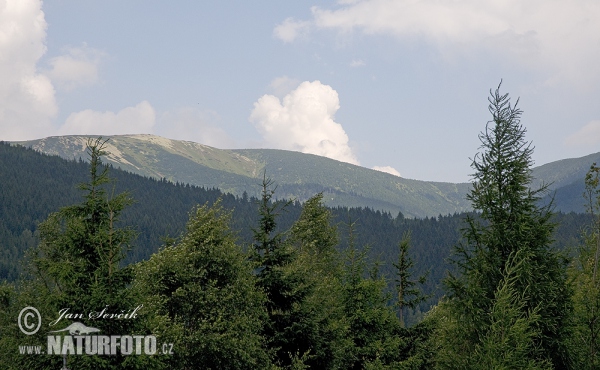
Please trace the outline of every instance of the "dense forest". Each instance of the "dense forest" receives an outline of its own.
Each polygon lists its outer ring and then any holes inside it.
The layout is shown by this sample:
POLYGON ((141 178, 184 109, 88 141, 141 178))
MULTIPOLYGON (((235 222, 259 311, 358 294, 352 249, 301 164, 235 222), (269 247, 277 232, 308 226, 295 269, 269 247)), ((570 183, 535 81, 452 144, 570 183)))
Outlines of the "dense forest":
POLYGON ((259 198, 223 194, 216 189, 205 189, 132 175, 102 164, 105 143, 100 138, 88 142, 90 162, 71 162, 0 143, 0 244, 0 362, 10 368, 52 369, 65 364, 74 369, 124 368, 129 369, 430 369, 597 368, 600 297, 597 268, 600 251, 600 169, 593 165, 585 179, 587 215, 554 213, 545 188, 531 189, 531 149, 520 121, 521 111, 497 90, 489 97, 492 120, 481 134, 482 150, 473 160, 474 182, 468 198, 475 212, 416 219, 363 208, 326 208, 319 192, 302 204, 277 198, 277 186, 264 174, 259 198), (73 330, 56 335, 54 330, 82 322, 100 333, 96 335, 73 330), (34 306, 43 328, 28 333, 30 319, 23 310, 34 306), (119 319, 99 319, 102 309, 115 314, 119 319), (59 352, 63 355, 34 355, 39 345, 43 353, 59 352))
MULTIPOLYGON (((76 185, 88 181, 89 163, 82 161, 68 161, 55 156, 48 156, 29 149, 0 142, 0 244, 2 251, 0 262, 0 280, 15 281, 19 276, 25 251, 36 246, 39 241, 38 225, 51 213, 63 207, 81 201, 83 195, 76 185)), ((257 199, 253 197, 235 197, 215 189, 208 189, 144 177, 110 167, 111 180, 109 188, 116 193, 128 192, 134 201, 120 216, 120 225, 133 228, 136 234, 124 259, 123 264, 135 263, 147 259, 163 245, 165 238, 175 238, 184 232, 189 212, 195 205, 212 204, 219 198, 224 209, 234 210, 230 226, 237 236, 237 242, 246 249, 252 242, 252 228, 258 224, 257 199)), ((430 274, 422 289, 432 297, 415 308, 418 318, 443 295, 441 282, 447 270, 453 267, 447 261, 453 247, 461 237, 460 230, 465 224, 466 213, 414 219, 366 208, 335 207, 330 209, 333 225, 337 225, 339 237, 338 249, 342 251, 348 248, 349 223, 353 224, 353 238, 356 245, 370 247, 367 257, 370 262, 379 261, 382 275, 391 283, 393 266, 398 254, 398 243, 406 232, 412 233, 410 255, 415 261, 414 271, 416 275, 430 274)), ((589 214, 557 213, 554 217, 558 225, 555 235, 555 246, 560 249, 576 247, 580 243, 582 227, 590 222, 589 214)), ((282 231, 288 230, 300 215, 303 205, 294 201, 278 216, 278 228, 282 231)), ((414 323, 412 312, 407 324, 414 323)), ((275 185, 275 198, 280 188, 275 185)), ((255 185, 260 189, 260 181, 255 185)))

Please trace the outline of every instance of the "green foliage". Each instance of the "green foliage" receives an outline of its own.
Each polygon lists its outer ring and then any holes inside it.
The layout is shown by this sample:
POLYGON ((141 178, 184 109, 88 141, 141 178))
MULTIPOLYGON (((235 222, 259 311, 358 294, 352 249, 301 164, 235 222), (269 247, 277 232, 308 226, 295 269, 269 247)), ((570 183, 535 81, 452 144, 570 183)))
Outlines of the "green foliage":
POLYGON ((533 344, 525 359, 538 362, 549 361, 557 368, 570 368, 571 362, 566 344, 569 334, 569 321, 572 310, 566 274, 566 260, 551 247, 555 224, 551 222, 551 206, 539 207, 538 202, 546 187, 534 190, 528 187, 531 182, 532 148, 525 140, 525 129, 520 123, 521 110, 511 104, 508 95, 500 95, 499 88, 491 95, 489 109, 493 118, 480 136, 483 152, 476 156, 472 164, 475 171, 473 187, 468 196, 475 210, 480 211, 480 218, 467 217, 467 226, 463 231, 464 243, 457 247, 458 257, 455 261, 460 275, 450 275, 446 282, 449 293, 448 305, 454 308, 450 311, 465 327, 448 337, 460 342, 467 353, 484 344, 484 338, 494 324, 491 314, 497 305, 510 303, 518 311, 539 314, 539 319, 535 321, 537 335, 533 336, 533 344), (507 265, 511 256, 521 251, 527 256, 527 267, 518 273, 511 284, 514 293, 498 295, 506 277, 507 265), (499 297, 515 297, 519 299, 499 302, 499 297))
MULTIPOLYGON (((90 180, 78 186, 84 193, 83 203, 62 208, 40 224, 40 244, 30 253, 28 270, 30 274, 29 280, 20 282, 9 311, 13 316, 19 307, 32 306, 37 308, 48 323, 47 318, 56 317, 59 310, 67 308, 70 313, 82 313, 99 312, 105 309, 109 312, 129 312, 136 307, 128 288, 132 277, 130 268, 120 266, 134 234, 131 229, 119 227, 120 213, 133 202, 127 193, 113 195, 104 187, 112 181, 108 176, 108 168, 101 163, 106 141, 98 140, 88 140, 88 152, 90 156, 90 180)), ((145 356, 125 357, 120 354, 116 356, 68 356, 68 365, 81 369, 94 369, 118 366, 125 369, 151 368, 153 361, 145 356)), ((108 335, 121 335, 139 330, 140 321, 133 320, 97 320, 92 325, 108 335)), ((36 368, 60 362, 58 356, 16 356, 14 363, 17 367, 32 366, 36 368)), ((31 338, 41 344, 47 332, 41 330, 31 338)), ((59 325, 68 325, 71 320, 63 319, 59 325)), ((17 353, 16 346, 12 346, 12 352, 17 353)), ((15 339, 20 337, 14 329, 15 339)))
POLYGON ((425 369, 430 367, 431 354, 428 342, 432 327, 427 324, 418 325, 409 329, 404 329, 394 312, 394 308, 389 304, 390 296, 386 291, 387 284, 384 278, 379 276, 376 263, 369 271, 369 264, 367 258, 369 247, 357 250, 354 243, 356 222, 349 222, 349 247, 344 253, 344 262, 342 276, 342 298, 345 320, 348 326, 347 333, 346 354, 341 364, 341 368, 346 369, 425 369))
POLYGON ((331 211, 323 205, 323 194, 319 193, 309 199, 303 204, 301 213, 299 218, 294 224, 291 229, 290 241, 294 244, 299 251, 301 255, 308 259, 313 269, 335 275, 335 272, 339 269, 338 265, 340 261, 336 261, 337 252, 335 248, 338 242, 337 228, 331 224, 333 220, 333 216, 331 211))
POLYGON ((347 340, 346 330, 347 326, 344 317, 341 288, 341 263, 339 253, 336 249, 338 242, 338 233, 336 225, 332 225, 333 219, 332 211, 322 204, 323 195, 319 193, 308 200, 303 204, 300 216, 290 229, 290 235, 288 241, 297 250, 297 257, 293 265, 305 278, 311 290, 301 305, 307 313, 305 323, 306 340, 311 343, 310 355, 305 363, 313 368, 338 368, 344 359, 347 340))
POLYGON ((192 212, 184 234, 177 242, 164 248, 148 260, 137 265, 134 288, 155 313, 149 323, 160 337, 160 341, 174 343, 175 355, 165 360, 169 368, 195 368, 201 363, 203 368, 222 369, 247 369, 266 368, 269 364, 260 332, 265 313, 263 309, 264 296, 256 288, 251 266, 229 229, 230 215, 218 202, 210 208, 206 205, 197 208, 192 212))
POLYGON ((104 147, 105 143, 99 139, 94 142, 90 140, 88 144, 90 159, 90 183, 79 184, 79 189, 85 192, 84 203, 62 208, 59 212, 51 214, 40 226, 41 241, 33 260, 36 272, 45 280, 46 286, 51 287, 54 293, 67 297, 76 296, 88 291, 92 285, 103 297, 123 289, 129 278, 127 269, 121 269, 120 264, 135 234, 131 228, 118 228, 119 217, 122 211, 133 202, 128 194, 108 195, 103 185, 110 183, 108 167, 101 165, 101 157, 106 154, 104 147))
POLYGON ((277 231, 277 218, 280 207, 285 208, 288 203, 282 205, 278 202, 271 202, 275 191, 272 187, 272 181, 266 178, 266 173, 262 183, 262 196, 259 202, 259 210, 260 220, 257 228, 253 229, 254 235, 254 242, 250 256, 256 271, 257 284, 264 292, 266 296, 265 308, 268 316, 263 327, 263 335, 267 340, 267 346, 275 364, 284 367, 289 367, 294 363, 297 367, 301 358, 309 358, 314 350, 311 338, 313 333, 310 316, 311 312, 306 310, 305 300, 311 294, 314 288, 304 271, 294 263, 297 259, 297 251, 289 244, 284 242, 282 233, 277 231))
POLYGON ((358 251, 352 245, 346 253, 345 268, 343 278, 343 293, 344 311, 349 324, 348 335, 351 341, 346 360, 346 369, 362 369, 372 363, 390 363, 397 359, 402 341, 402 337, 395 335, 401 326, 391 306, 386 305, 390 297, 385 293, 386 283, 381 277, 365 277, 367 270, 366 256, 367 250, 358 251))
POLYGON ((396 304, 400 322, 404 327, 404 314, 405 308, 409 308, 414 309, 420 303, 425 301, 430 297, 424 294, 416 286, 417 284, 424 284, 426 280, 426 273, 417 279, 413 279, 411 270, 414 266, 414 262, 408 254, 410 243, 410 232, 404 234, 402 239, 399 243, 399 253, 397 262, 392 264, 396 270, 395 278, 396 304))
MULTIPOLYGON (((84 312, 106 305, 118 310, 144 305, 139 320, 100 327, 105 333, 151 333, 159 335, 159 343, 174 342, 175 356, 137 356, 105 358, 98 356, 69 356, 69 368, 238 368, 395 369, 464 368, 565 368, 569 363, 564 339, 569 334, 570 292, 565 284, 564 259, 549 246, 555 229, 549 208, 538 206, 543 192, 529 190, 531 152, 522 137, 486 146, 474 163, 482 163, 470 199, 481 207, 469 219, 454 276, 448 279, 449 296, 430 313, 424 295, 439 294, 436 284, 448 266, 443 262, 459 233, 461 214, 418 219, 410 219, 371 209, 328 208, 323 205, 326 192, 310 197, 304 204, 274 201, 273 182, 264 177, 257 216, 252 198, 225 195, 213 206, 195 207, 181 237, 176 238, 191 203, 212 204, 221 192, 132 176, 115 170, 119 183, 109 181, 105 167, 100 163, 103 142, 97 141, 97 157, 90 168, 91 181, 81 187, 85 195, 81 204, 64 208, 47 218, 37 231, 25 215, 22 220, 1 213, 0 240, 19 240, 17 244, 1 245, 0 272, 14 277, 16 269, 4 261, 19 255, 22 246, 36 243, 37 234, 43 239, 33 257, 32 279, 0 284, 0 359, 14 368, 59 368, 60 357, 17 356, 16 344, 44 343, 46 332, 25 339, 15 323, 20 309, 33 304, 46 317, 55 317, 58 306, 84 312), (346 218, 357 219, 348 235, 338 235, 336 224, 346 218), (166 244, 147 261, 126 267, 126 262, 148 257, 157 247, 159 234, 166 244), (139 248, 125 256, 133 241, 133 224, 140 224, 139 248), (129 186, 140 202, 132 206, 129 195, 112 195, 129 186), (243 243, 254 242, 246 254, 236 243, 234 233, 238 231, 243 243), (430 268, 432 278, 416 289, 422 275, 430 268), (390 293, 394 287, 386 277, 396 277, 396 299, 390 293), (394 303, 402 312, 399 320, 394 311, 394 303), (373 259, 395 262, 378 265, 373 259), (373 246, 359 251, 356 244, 373 246)), ((577 335, 588 335, 597 305, 593 294, 596 245, 595 228, 591 228, 587 248, 574 272, 577 335)), ((561 225, 556 234, 563 244, 573 238, 582 218, 576 215, 557 215, 561 225)), ((521 131, 504 127, 504 131, 491 126, 482 137, 490 140, 521 131)), ((577 359, 585 362, 590 341, 571 339, 571 348, 581 347, 577 359)), ((54 204, 43 199, 44 209, 30 202, 22 210, 43 213, 54 204)), ((0 195, 5 209, 18 209, 14 200, 24 197, 0 195)), ((84 166, 81 162, 62 167, 67 178, 84 166)), ((520 110, 502 115, 502 101, 494 125, 505 117, 519 118, 520 110)), ((19 148, 10 148, 42 162, 49 159, 19 148)))
POLYGON ((442 302, 433 314, 439 322, 438 330, 435 334, 435 340, 439 345, 437 356, 437 367, 445 369, 552 369, 551 362, 540 353, 542 349, 537 344, 541 335, 539 322, 541 318, 539 314, 540 307, 527 308, 528 292, 519 292, 520 280, 529 275, 533 256, 526 248, 512 253, 506 262, 502 277, 494 294, 494 298, 489 308, 476 307, 472 301, 470 307, 461 307, 450 301, 442 302), (476 314, 480 317, 473 318, 476 314))
POLYGON ((580 247, 579 251, 569 271, 571 275, 575 292, 573 297, 574 309, 574 318, 576 326, 573 347, 577 354, 577 359, 580 367, 584 369, 596 369, 600 364, 599 342, 600 336, 600 326, 598 322, 600 318, 600 285, 598 273, 598 263, 600 252, 600 182, 599 176, 600 169, 594 162, 585 177, 585 189, 584 196, 588 213, 592 216, 592 221, 583 232, 584 242, 580 247))
MULTIPOLYGON (((15 280, 19 275, 24 251, 37 245, 39 238, 38 224, 59 208, 80 202, 81 195, 74 185, 87 181, 89 166, 83 162, 69 162, 56 157, 45 156, 28 149, 0 143, 0 220, 0 279, 15 280)), ((245 245, 251 243, 253 238, 251 227, 257 225, 258 219, 254 197, 244 200, 214 189, 207 189, 145 178, 112 168, 109 175, 116 180, 113 184, 116 194, 127 190, 137 202, 124 209, 120 217, 120 227, 134 227, 139 236, 131 244, 136 246, 129 251, 123 263, 128 264, 149 258, 163 243, 163 237, 180 235, 184 231, 188 212, 196 204, 213 203, 220 197, 224 208, 235 209, 231 225, 245 245)), ((397 261, 398 255, 397 244, 405 232, 412 231, 411 247, 409 254, 415 263, 414 275, 419 276, 430 270, 427 282, 422 287, 424 294, 434 294, 432 299, 419 305, 414 311, 408 310, 405 320, 409 326, 414 324, 442 294, 440 283, 447 269, 452 268, 445 260, 451 254, 451 248, 459 237, 464 214, 447 215, 422 219, 396 218, 387 213, 365 208, 332 208, 333 225, 347 220, 348 215, 359 222, 356 226, 356 245, 372 245, 369 258, 379 258, 387 262, 381 268, 381 273, 391 281, 394 274, 393 262, 397 261)), ((589 216, 577 214, 557 214, 555 219, 559 226, 555 234, 557 247, 579 244, 581 226, 589 222, 589 216)), ((278 230, 288 230, 298 218, 303 208, 298 202, 294 202, 278 215, 278 230)), ((341 234, 338 248, 343 251, 347 246, 346 234, 341 234)))

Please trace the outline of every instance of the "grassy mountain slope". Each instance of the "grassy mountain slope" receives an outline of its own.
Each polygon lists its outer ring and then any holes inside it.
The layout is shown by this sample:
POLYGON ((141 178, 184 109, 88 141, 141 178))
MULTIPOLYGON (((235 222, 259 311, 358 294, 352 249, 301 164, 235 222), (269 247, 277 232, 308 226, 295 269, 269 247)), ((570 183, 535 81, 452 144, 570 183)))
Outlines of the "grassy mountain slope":
POLYGON ((570 185, 577 181, 582 180, 592 164, 595 163, 600 163, 600 153, 595 153, 583 157, 577 158, 564 159, 546 164, 535 168, 533 173, 539 185, 540 180, 550 184, 552 189, 558 189, 565 186, 570 185))
MULTIPOLYGON (((420 217, 466 211, 469 204, 463 199, 469 184, 436 183, 407 179, 318 156, 289 151, 264 149, 244 150, 222 150, 191 142, 172 140, 150 135, 125 135, 110 137, 107 160, 116 167, 141 175, 210 188, 214 187, 236 195, 241 195, 244 191, 251 195, 257 195, 257 185, 264 170, 279 185, 278 196, 303 200, 319 192, 324 192, 327 205, 361 206, 384 210, 396 214, 400 211, 408 217, 420 217)), ((87 136, 62 136, 17 143, 47 154, 58 155, 67 159, 86 158, 85 147, 87 136)))
MULTIPOLYGON (((226 192, 228 186, 233 188, 250 177, 254 177, 259 171, 256 163, 233 153, 192 142, 172 140, 150 135, 125 135, 108 137, 107 150, 109 154, 105 160, 117 167, 130 172, 159 179, 164 178, 173 182, 179 182, 210 187, 220 185, 226 192)), ((66 159, 88 158, 85 149, 88 136, 61 136, 16 143, 50 155, 57 155, 66 159)))
MULTIPOLYGON (((420 217, 450 214, 469 210, 470 206, 465 197, 470 185, 466 183, 459 184, 421 181, 402 178, 385 173, 315 155, 282 150, 264 149, 223 150, 192 142, 173 140, 151 135, 122 135, 110 137, 108 161, 115 166, 134 173, 150 177, 211 188, 216 188, 235 195, 241 195, 245 192, 251 196, 258 196, 257 186, 264 171, 278 184, 278 197, 296 198, 302 201, 318 192, 323 192, 326 204, 330 206, 368 207, 389 212, 394 215, 400 212, 409 217, 420 217)), ((551 184, 551 189, 556 191, 555 201, 559 210, 583 212, 583 206, 580 199, 584 176, 591 163, 600 160, 600 152, 589 156, 550 163, 534 169, 535 186, 542 182, 551 184)), ((61 136, 17 143, 47 154, 57 155, 68 159, 86 158, 85 147, 87 136, 61 136)))
POLYGON ((543 165, 535 168, 533 172, 535 180, 534 184, 538 186, 543 182, 549 185, 551 192, 548 197, 554 197, 554 202, 557 209, 563 212, 576 212, 581 213, 585 212, 584 201, 582 195, 584 191, 584 181, 585 175, 593 163, 600 163, 600 153, 595 153, 583 157, 560 160, 543 165))
POLYGON ((284 197, 298 196, 286 190, 289 185, 300 187, 314 188, 325 193, 328 205, 337 206, 370 206, 376 209, 383 209, 397 214, 398 210, 409 216, 419 216, 445 214, 463 211, 469 209, 464 197, 469 184, 458 184, 427 182, 407 179, 319 156, 288 151, 267 149, 239 150, 234 151, 261 163, 266 163, 265 169, 269 175, 279 183, 285 185, 281 188, 284 197), (366 204, 348 204, 362 199, 366 204), (391 209, 395 204, 398 209, 391 209), (379 206, 372 206, 379 202, 379 206))

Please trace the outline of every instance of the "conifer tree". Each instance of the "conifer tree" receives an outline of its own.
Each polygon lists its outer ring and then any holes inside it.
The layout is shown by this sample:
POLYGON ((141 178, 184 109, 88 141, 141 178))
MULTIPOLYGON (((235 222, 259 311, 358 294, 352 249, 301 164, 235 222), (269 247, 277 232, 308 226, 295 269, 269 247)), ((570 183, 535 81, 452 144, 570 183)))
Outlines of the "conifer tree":
POLYGON ((310 320, 304 304, 306 299, 313 290, 313 287, 302 269, 298 269, 295 263, 297 259, 297 251, 283 239, 283 235, 277 228, 277 217, 280 211, 286 207, 287 203, 273 201, 274 192, 272 180, 268 179, 265 172, 262 183, 262 195, 259 201, 259 226, 253 230, 254 238, 250 257, 256 271, 257 285, 266 295, 265 305, 268 316, 264 324, 262 334, 266 339, 268 348, 275 364, 279 366, 288 367, 294 364, 299 366, 308 360, 314 352, 313 343, 309 339, 311 332, 307 328, 310 320))
POLYGON ((338 272, 339 268, 338 254, 335 248, 338 243, 337 227, 331 224, 333 217, 331 211, 322 204, 323 194, 319 193, 309 199, 303 204, 301 215, 291 228, 291 233, 290 237, 291 241, 299 251, 300 254, 310 258, 309 262, 313 265, 313 269, 318 269, 334 275, 338 272))
POLYGON ((344 329, 344 316, 342 300, 341 273, 341 258, 336 248, 338 241, 337 226, 332 224, 333 217, 331 211, 322 204, 323 194, 319 193, 305 201, 302 207, 302 211, 297 221, 291 226, 289 241, 296 250, 297 257, 292 266, 304 276, 311 289, 310 293, 301 304, 302 309, 305 313, 303 322, 306 341, 311 343, 311 356, 305 363, 312 368, 339 368, 340 361, 344 360, 344 350, 347 339, 344 329))
POLYGON ((152 256, 150 260, 140 263, 136 268, 135 290, 140 294, 147 306, 152 307, 154 314, 148 324, 156 330, 161 342, 173 343, 174 355, 161 358, 168 368, 187 369, 203 368, 210 369, 246 369, 269 368, 269 361, 261 334, 262 322, 265 318, 264 295, 256 287, 251 265, 242 250, 235 242, 235 238, 229 228, 231 213, 224 211, 218 200, 213 206, 202 205, 192 211, 184 233, 181 238, 152 256))
POLYGON ((343 368, 348 369, 378 369, 397 368, 387 366, 397 361, 405 354, 403 350, 404 341, 399 322, 392 307, 388 303, 390 295, 386 293, 386 281, 378 274, 377 265, 369 272, 367 257, 369 250, 368 246, 358 250, 354 244, 355 232, 355 222, 348 222, 349 232, 348 247, 344 253, 344 263, 342 277, 342 293, 344 313, 348 324, 347 334, 349 342, 343 368))
POLYGON ((590 168, 585 177, 585 189, 584 196, 587 211, 590 215, 592 220, 583 232, 583 242, 570 270, 575 292, 573 297, 575 313, 576 333, 573 347, 577 354, 579 367, 583 369, 597 369, 600 365, 600 278, 598 268, 600 253, 600 168, 594 163, 590 168))
MULTIPOLYGON (((119 226, 121 212, 134 202, 127 193, 114 195, 109 186, 112 181, 108 174, 109 167, 101 163, 101 158, 105 155, 106 139, 88 139, 87 148, 90 159, 90 181, 79 185, 84 194, 82 203, 62 208, 51 215, 39 225, 41 243, 30 252, 28 270, 31 277, 20 282, 19 293, 14 299, 15 304, 36 306, 44 318, 55 318, 60 309, 68 309, 69 313, 85 314, 97 312, 114 313, 132 312, 137 306, 129 288, 132 279, 131 268, 120 266, 126 252, 130 249, 135 233, 132 229, 119 226)), ((68 353, 67 362, 69 368, 86 369, 111 368, 117 367, 125 369, 144 368, 153 368, 159 364, 148 356, 124 356, 119 353, 115 356, 72 355, 68 353)), ((87 321, 83 323, 99 329, 103 335, 124 335, 135 333, 143 327, 143 319, 129 320, 103 320, 87 321)), ((13 364, 18 368, 30 367, 34 368, 57 367, 63 360, 58 356, 20 356, 13 364)), ((82 318, 72 319, 65 318, 57 325, 59 329, 82 318)), ((40 330, 36 335, 48 335, 50 319, 44 322, 44 331, 40 330)), ((143 315, 143 310, 137 309, 136 316, 143 315)))
MULTIPOLYGON (((112 299, 119 301, 118 292, 122 291, 130 278, 129 270, 120 268, 120 264, 135 235, 132 229, 118 227, 119 217, 122 211, 134 202, 127 192, 116 195, 109 194, 105 186, 111 182, 108 172, 108 166, 102 164, 101 157, 107 154, 105 147, 106 141, 88 139, 88 153, 90 157, 90 182, 78 185, 79 189, 85 192, 83 203, 66 207, 51 215, 40 226, 41 242, 33 261, 37 272, 55 292, 68 302, 76 297, 80 299, 83 292, 98 292, 102 291, 102 299, 112 299)), ((103 302, 86 302, 85 304, 100 304, 103 302)))
POLYGON ((410 232, 406 232, 399 244, 399 253, 397 262, 392 264, 395 268, 395 287, 397 300, 396 305, 398 309, 398 314, 401 325, 405 325, 404 318, 404 309, 409 308, 413 309, 420 303, 430 298, 421 292, 416 286, 418 284, 424 284, 426 280, 427 275, 425 274, 416 279, 413 279, 411 270, 414 265, 412 258, 408 255, 410 244, 410 232))
POLYGON ((511 104, 507 94, 501 95, 499 91, 500 85, 491 95, 489 108, 492 118, 480 136, 482 152, 476 155, 472 163, 474 171, 472 189, 467 196, 478 216, 467 218, 467 225, 463 232, 464 243, 458 245, 456 263, 458 275, 451 275, 446 281, 451 315, 460 318, 461 330, 447 339, 460 342, 461 352, 473 353, 492 324, 490 315, 498 300, 499 287, 506 278, 507 264, 511 256, 522 251, 529 256, 525 267, 518 270, 517 276, 511 278, 511 287, 521 302, 512 302, 523 312, 536 312, 540 318, 531 323, 534 333, 532 350, 528 354, 530 359, 536 361, 548 361, 557 368, 570 368, 571 358, 566 346, 569 330, 568 322, 571 316, 570 290, 567 284, 566 268, 567 260, 550 246, 555 225, 551 221, 551 205, 539 206, 540 198, 547 190, 546 185, 534 190, 530 189, 532 178, 531 172, 533 147, 525 139, 526 129, 520 124, 521 110, 511 104))

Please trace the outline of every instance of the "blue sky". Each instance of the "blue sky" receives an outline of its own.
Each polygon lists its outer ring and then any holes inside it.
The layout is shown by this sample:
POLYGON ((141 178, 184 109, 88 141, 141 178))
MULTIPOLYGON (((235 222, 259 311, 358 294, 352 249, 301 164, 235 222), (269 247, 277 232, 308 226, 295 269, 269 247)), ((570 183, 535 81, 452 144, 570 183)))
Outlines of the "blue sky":
POLYGON ((128 134, 149 133, 176 139, 195 141, 220 148, 275 148, 302 151, 397 173, 406 178, 454 182, 469 181, 470 160, 479 149, 478 135, 490 117, 486 107, 489 91, 503 79, 502 91, 519 98, 528 138, 535 146, 534 158, 537 165, 565 158, 582 156, 600 151, 600 8, 598 0, 444 0, 387 0, 212 2, 203 1, 79 0, 0 0, 0 140, 22 140, 69 134, 128 134))

